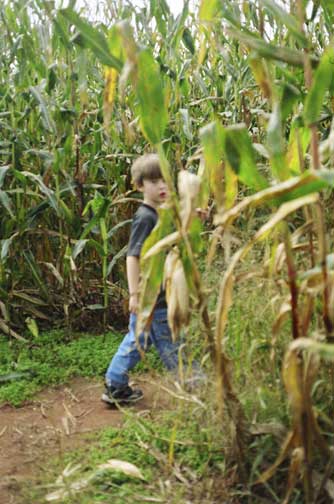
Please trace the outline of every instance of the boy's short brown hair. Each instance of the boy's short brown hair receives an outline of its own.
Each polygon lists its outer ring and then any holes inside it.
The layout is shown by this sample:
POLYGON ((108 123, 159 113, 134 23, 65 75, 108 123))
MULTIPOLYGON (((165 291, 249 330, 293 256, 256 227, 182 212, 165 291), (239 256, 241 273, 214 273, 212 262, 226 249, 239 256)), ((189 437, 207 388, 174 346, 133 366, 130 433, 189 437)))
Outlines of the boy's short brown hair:
POLYGON ((143 184, 143 180, 154 180, 162 178, 159 157, 157 154, 152 153, 150 154, 145 154, 136 159, 131 168, 131 173, 133 182, 140 188, 143 184))

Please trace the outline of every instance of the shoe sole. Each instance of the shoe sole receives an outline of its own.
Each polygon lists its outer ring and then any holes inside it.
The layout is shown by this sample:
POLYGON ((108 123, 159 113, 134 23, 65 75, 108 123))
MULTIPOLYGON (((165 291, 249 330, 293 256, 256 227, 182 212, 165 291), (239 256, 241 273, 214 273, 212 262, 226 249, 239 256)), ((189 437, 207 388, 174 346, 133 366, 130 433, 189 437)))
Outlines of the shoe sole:
POLYGON ((136 398, 122 399, 111 399, 106 393, 102 394, 101 399, 104 402, 108 404, 114 405, 121 404, 133 404, 139 401, 144 397, 143 395, 136 398))

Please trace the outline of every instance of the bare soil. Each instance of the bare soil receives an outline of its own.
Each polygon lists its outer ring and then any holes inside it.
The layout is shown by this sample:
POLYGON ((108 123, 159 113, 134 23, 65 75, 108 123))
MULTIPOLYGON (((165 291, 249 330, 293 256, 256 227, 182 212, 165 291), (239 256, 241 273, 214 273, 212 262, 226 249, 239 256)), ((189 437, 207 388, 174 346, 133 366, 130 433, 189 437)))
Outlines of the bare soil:
MULTIPOLYGON (((20 408, 15 408, 5 404, 0 407, 0 504, 21 504, 22 500, 19 489, 25 480, 33 481, 35 475, 39 473, 48 458, 63 454, 66 450, 78 448, 87 443, 87 434, 109 426, 121 428, 123 420, 122 412, 105 404, 100 399, 103 388, 101 382, 79 378, 72 381, 68 385, 53 389, 48 389, 39 394, 32 402, 20 408)), ((158 387, 144 380, 140 385, 144 392, 144 399, 131 407, 139 411, 151 409, 161 400, 158 387)))

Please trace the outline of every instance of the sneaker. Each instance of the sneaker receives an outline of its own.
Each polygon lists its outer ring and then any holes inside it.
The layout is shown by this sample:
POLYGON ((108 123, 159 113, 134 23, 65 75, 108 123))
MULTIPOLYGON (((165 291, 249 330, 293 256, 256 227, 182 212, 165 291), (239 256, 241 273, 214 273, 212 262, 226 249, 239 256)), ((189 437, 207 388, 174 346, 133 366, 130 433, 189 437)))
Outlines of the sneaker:
POLYGON ((136 402, 143 398, 143 392, 139 389, 133 389, 129 386, 127 386, 120 388, 105 385, 106 388, 105 393, 102 393, 101 400, 109 404, 131 404, 136 402))

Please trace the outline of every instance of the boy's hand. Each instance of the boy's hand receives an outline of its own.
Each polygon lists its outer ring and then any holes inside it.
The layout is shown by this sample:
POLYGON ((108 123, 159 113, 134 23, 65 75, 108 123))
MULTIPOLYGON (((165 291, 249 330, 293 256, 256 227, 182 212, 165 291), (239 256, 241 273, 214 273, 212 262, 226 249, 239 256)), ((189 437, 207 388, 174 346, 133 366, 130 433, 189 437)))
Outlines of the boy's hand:
POLYGON ((129 309, 130 313, 134 313, 135 314, 137 313, 139 297, 138 298, 138 293, 132 293, 134 294, 130 294, 129 303, 129 309))

